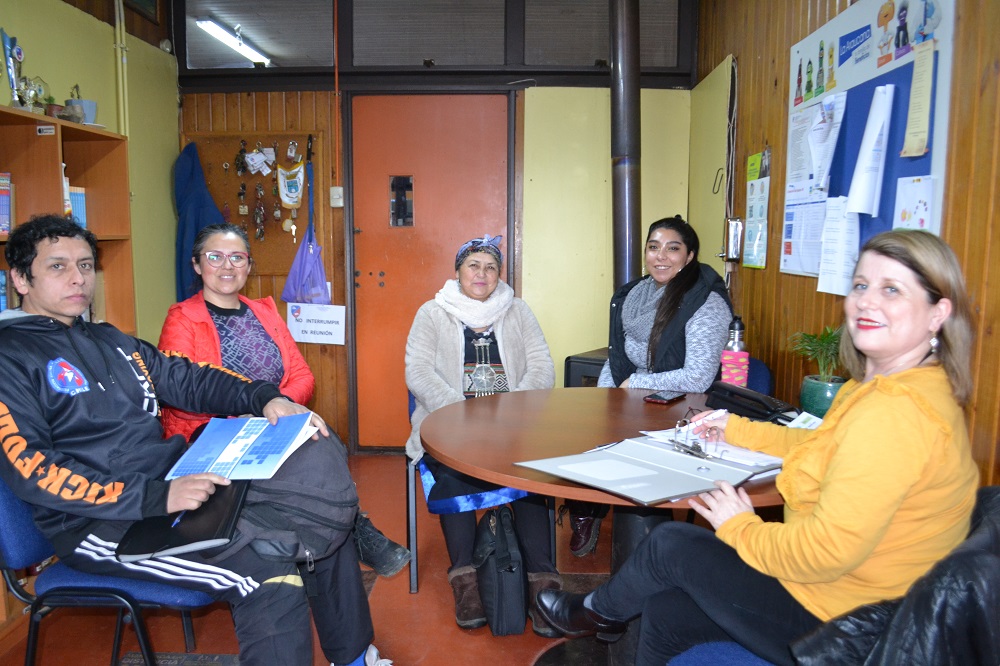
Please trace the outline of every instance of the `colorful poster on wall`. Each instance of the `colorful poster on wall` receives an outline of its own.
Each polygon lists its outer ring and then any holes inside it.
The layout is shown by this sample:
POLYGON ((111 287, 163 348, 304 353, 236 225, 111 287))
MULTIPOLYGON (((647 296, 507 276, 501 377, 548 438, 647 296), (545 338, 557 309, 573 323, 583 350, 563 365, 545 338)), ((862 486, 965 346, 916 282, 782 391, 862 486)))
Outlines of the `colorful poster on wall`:
MULTIPOLYGON (((790 49, 788 110, 789 114, 781 267, 782 272, 819 276, 823 254, 823 226, 827 220, 825 199, 853 195, 845 212, 859 211, 859 233, 827 234, 828 242, 860 242, 898 223, 893 218, 897 184, 907 177, 930 174, 933 191, 929 200, 941 202, 945 164, 955 9, 955 0, 859 0, 790 49), (864 207, 855 203, 859 182, 851 186, 856 174, 855 165, 860 165, 860 175, 867 176, 870 194, 864 207), (874 132, 865 132, 869 114, 882 113, 874 132), (895 89, 895 97, 883 93, 895 89)), ((923 217, 929 231, 940 233, 940 205, 923 217)), ((853 248, 845 248, 838 256, 848 256, 853 248)))

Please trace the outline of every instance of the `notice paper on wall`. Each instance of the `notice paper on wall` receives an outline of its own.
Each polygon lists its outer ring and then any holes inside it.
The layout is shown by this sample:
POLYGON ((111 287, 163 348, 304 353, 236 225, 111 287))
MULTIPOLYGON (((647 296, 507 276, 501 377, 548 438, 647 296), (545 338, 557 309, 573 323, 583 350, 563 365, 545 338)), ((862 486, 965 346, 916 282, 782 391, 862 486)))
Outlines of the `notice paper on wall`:
POLYGON ((752 155, 748 158, 747 193, 746 215, 743 260, 743 267, 762 269, 766 267, 767 232, 770 182, 770 164, 771 150, 769 146, 763 152, 752 155))
POLYGON ((858 258, 859 221, 858 214, 846 212, 846 196, 827 199, 825 220, 823 228, 821 257, 817 291, 846 296, 852 284, 854 268, 858 258))
POLYGON ((844 113, 847 97, 846 93, 839 93, 827 97, 811 108, 813 116, 812 124, 806 136, 812 165, 812 175, 819 188, 828 191, 830 179, 830 171, 844 113))
POLYGON ((895 211, 893 221, 893 228, 903 228, 929 230, 934 214, 933 198, 934 190, 932 176, 922 176, 898 178, 896 192, 895 211))
POLYGON ((934 60, 934 41, 923 41, 915 47, 915 62, 906 126, 904 145, 900 155, 904 157, 918 157, 928 152, 928 144, 929 126, 932 102, 931 95, 933 84, 934 60))
POLYGON ((863 213, 874 216, 878 215, 881 195, 886 153, 886 143, 889 131, 895 85, 890 84, 876 87, 848 195, 847 210, 854 213, 863 213))
POLYGON ((818 276, 820 269, 820 261, 822 246, 822 234, 826 211, 826 193, 815 186, 811 180, 788 183, 786 187, 785 206, 782 234, 780 267, 782 272, 801 275, 818 276))
POLYGON ((297 342, 310 343, 345 345, 345 330, 346 310, 345 306, 335 305, 325 305, 301 303, 287 303, 287 324, 293 337, 297 342))

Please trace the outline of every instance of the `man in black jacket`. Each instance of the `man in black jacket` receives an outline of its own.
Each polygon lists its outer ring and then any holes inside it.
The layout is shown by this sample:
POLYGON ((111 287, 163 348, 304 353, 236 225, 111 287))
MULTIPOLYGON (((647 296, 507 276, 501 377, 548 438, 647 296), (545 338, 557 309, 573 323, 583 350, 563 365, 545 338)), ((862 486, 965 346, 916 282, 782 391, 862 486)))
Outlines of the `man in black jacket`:
MULTIPOLYGON (((67 565, 90 572, 141 578, 200 590, 232 605, 242 664, 312 664, 310 605, 326 657, 337 664, 364 663, 374 631, 354 548, 341 548, 315 564, 319 594, 307 598, 294 563, 263 560, 251 547, 242 549, 218 562, 196 553, 121 564, 113 555, 118 541, 133 521, 197 508, 227 479, 212 473, 191 474, 168 482, 163 477, 186 448, 181 437, 165 439, 157 417, 160 401, 196 413, 265 415, 273 424, 279 417, 309 411, 281 395, 275 384, 251 381, 229 370, 160 353, 154 345, 125 334, 109 324, 90 324, 80 317, 88 311, 94 293, 97 247, 94 235, 65 218, 44 215, 16 228, 4 246, 11 281, 21 298, 21 308, 0 312, 0 445, 6 455, 0 462, 0 479, 33 508, 35 521, 67 565)), ((311 419, 323 437, 305 446, 335 446, 324 421, 315 413, 311 419)))

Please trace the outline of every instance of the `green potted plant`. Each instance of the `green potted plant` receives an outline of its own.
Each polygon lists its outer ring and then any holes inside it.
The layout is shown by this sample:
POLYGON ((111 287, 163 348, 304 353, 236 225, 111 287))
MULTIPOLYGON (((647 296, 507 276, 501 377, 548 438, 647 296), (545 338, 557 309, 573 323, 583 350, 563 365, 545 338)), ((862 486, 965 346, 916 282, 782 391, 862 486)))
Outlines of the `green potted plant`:
POLYGON ((838 368, 842 328, 827 326, 818 334, 799 332, 792 335, 790 339, 790 350, 817 364, 819 374, 806 376, 803 380, 800 396, 800 404, 803 410, 822 418, 829 408, 837 392, 846 380, 835 374, 838 368))
POLYGON ((45 110, 46 115, 52 117, 58 117, 57 114, 64 109, 64 105, 57 104, 55 98, 50 94, 44 98, 45 110))

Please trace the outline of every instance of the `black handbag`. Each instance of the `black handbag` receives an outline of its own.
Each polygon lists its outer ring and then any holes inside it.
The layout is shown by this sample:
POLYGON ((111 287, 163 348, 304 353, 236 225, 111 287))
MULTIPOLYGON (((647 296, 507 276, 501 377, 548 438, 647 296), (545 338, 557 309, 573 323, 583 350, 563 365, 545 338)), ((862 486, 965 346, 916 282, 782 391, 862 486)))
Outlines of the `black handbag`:
POLYGON ((491 632, 496 636, 523 634, 527 617, 527 578, 523 560, 514 527, 514 519, 510 507, 505 505, 487 511, 478 523, 473 554, 473 565, 476 569, 480 597, 491 632))

